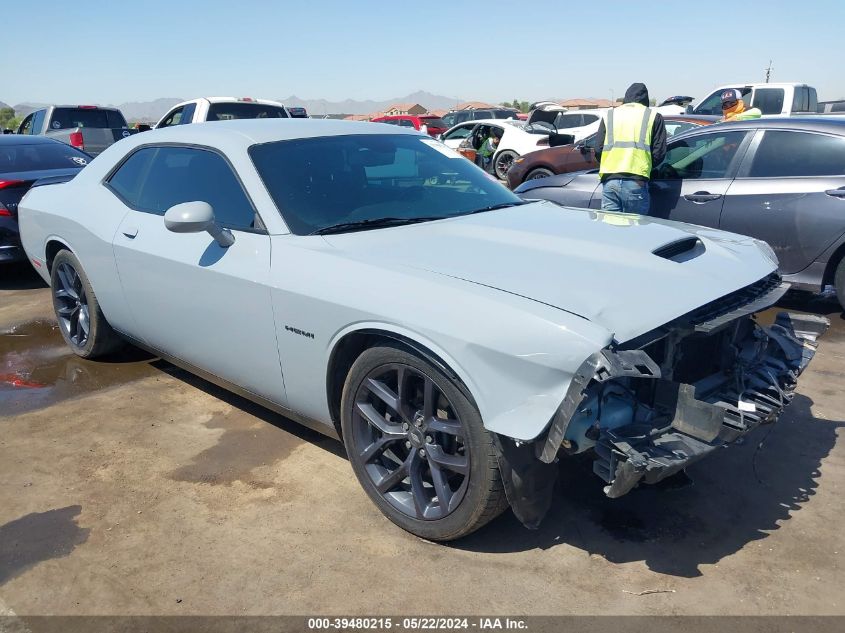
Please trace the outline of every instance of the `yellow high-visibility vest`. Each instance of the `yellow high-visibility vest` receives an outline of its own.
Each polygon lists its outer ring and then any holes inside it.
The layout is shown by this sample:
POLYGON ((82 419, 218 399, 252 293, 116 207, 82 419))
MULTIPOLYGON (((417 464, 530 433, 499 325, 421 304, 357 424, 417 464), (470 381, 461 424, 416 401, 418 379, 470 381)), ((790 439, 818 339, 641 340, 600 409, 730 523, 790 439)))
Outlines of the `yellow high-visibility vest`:
POLYGON ((657 112, 638 103, 627 103, 608 111, 605 126, 605 136, 599 171, 600 175, 615 173, 627 173, 649 178, 652 170, 651 147, 653 125, 657 112))

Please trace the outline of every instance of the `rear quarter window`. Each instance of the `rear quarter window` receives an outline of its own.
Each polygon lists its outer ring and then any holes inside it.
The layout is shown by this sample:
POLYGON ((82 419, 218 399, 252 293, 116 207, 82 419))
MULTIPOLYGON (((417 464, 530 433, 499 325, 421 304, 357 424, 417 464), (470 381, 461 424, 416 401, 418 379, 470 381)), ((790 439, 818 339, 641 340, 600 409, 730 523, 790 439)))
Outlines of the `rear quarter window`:
POLYGON ((749 174, 753 178, 780 177, 800 177, 845 175, 845 138, 816 133, 785 131, 766 131, 753 158, 749 174))
POLYGON ((751 107, 759 108, 763 114, 778 114, 783 111, 784 99, 784 89, 780 88, 758 88, 754 94, 753 100, 751 107))
POLYGON ((108 181, 108 187, 114 191, 127 205, 134 207, 139 207, 141 187, 148 173, 151 162, 157 152, 157 148, 144 148, 133 153, 112 175, 108 181))

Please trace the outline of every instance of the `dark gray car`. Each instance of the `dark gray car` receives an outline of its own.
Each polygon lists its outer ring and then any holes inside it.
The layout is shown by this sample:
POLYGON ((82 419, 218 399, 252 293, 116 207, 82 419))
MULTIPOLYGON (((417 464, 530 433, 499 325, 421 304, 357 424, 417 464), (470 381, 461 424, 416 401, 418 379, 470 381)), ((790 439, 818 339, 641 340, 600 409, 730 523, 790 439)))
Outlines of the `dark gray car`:
MULTIPOLYGON (((808 118, 763 119, 710 126, 686 133, 670 141, 666 158, 653 172, 650 187, 652 198, 651 215, 745 234, 768 242, 779 258, 781 274, 796 288, 816 291, 829 284, 834 285, 841 303, 845 306, 845 120, 824 120, 808 118)), ((568 206, 600 208, 602 194, 597 169, 525 182, 514 191, 525 199, 546 199, 568 206)))

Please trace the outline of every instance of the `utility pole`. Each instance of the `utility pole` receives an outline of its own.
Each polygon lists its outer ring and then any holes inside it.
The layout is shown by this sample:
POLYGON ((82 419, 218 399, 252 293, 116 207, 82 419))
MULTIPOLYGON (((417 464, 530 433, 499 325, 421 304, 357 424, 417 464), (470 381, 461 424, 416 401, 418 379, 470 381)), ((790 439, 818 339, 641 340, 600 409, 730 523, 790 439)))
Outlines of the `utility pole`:
POLYGON ((772 65, 772 60, 770 59, 769 65, 766 70, 766 74, 765 83, 769 83, 771 72, 773 70, 772 65))

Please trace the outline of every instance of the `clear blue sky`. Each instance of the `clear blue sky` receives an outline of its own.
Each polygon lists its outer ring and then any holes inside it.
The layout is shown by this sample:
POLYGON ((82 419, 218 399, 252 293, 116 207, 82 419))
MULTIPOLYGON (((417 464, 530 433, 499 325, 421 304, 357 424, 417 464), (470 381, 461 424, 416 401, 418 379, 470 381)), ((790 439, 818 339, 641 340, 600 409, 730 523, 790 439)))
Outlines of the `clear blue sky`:
POLYGON ((423 90, 446 96, 489 101, 550 98, 620 96, 632 81, 643 81, 658 100, 672 94, 699 96, 717 84, 738 81, 762 81, 770 58, 774 61, 773 81, 803 81, 816 86, 823 99, 845 98, 845 0, 677 2, 620 1, 582 2, 537 0, 420 2, 325 1, 272 2, 268 0, 104 2, 41 0, 5 25, 3 43, 6 62, 0 85, 0 100, 12 104, 24 101, 117 103, 167 97, 191 98, 203 95, 248 95, 267 98, 388 99, 423 90))

